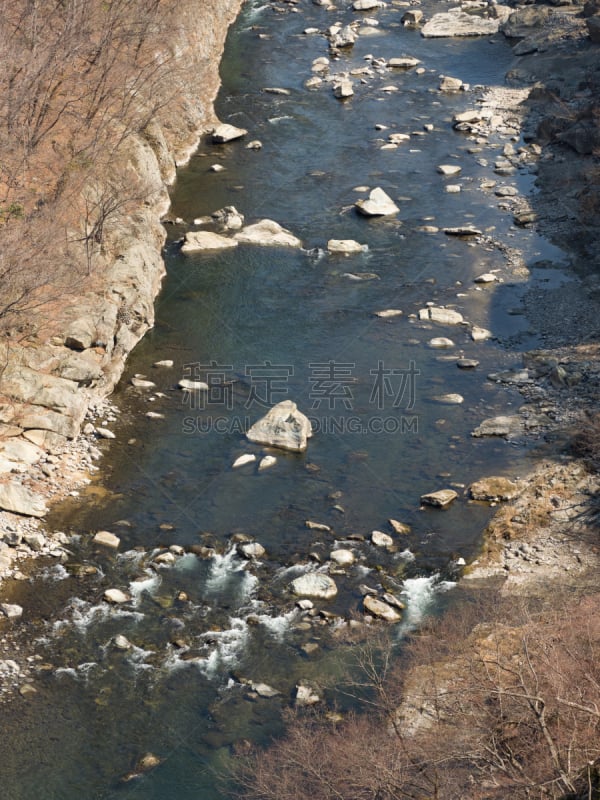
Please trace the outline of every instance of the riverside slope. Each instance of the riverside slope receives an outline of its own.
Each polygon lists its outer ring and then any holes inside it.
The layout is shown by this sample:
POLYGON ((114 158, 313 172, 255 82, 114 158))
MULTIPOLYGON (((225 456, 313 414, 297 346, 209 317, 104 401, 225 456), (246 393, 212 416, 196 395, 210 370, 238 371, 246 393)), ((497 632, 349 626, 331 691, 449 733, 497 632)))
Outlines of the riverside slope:
POLYGON ((83 291, 75 290, 41 315, 31 336, 8 342, 0 377, 0 494, 1 524, 0 579, 12 574, 13 561, 28 554, 29 548, 10 530, 16 515, 44 517, 48 498, 57 499, 82 481, 91 462, 76 441, 84 420, 109 395, 121 376, 128 354, 154 323, 154 305, 165 271, 162 255, 165 234, 161 219, 170 207, 167 186, 175 180, 177 166, 188 162, 202 134, 217 123, 212 105, 220 85, 219 66, 228 29, 240 10, 243 0, 205 0, 194 15, 186 14, 179 21, 177 40, 171 44, 179 64, 179 85, 175 86, 167 123, 162 125, 154 120, 141 133, 129 139, 122 169, 132 169, 151 189, 145 203, 139 203, 108 232, 100 262, 95 268, 93 278, 83 291))

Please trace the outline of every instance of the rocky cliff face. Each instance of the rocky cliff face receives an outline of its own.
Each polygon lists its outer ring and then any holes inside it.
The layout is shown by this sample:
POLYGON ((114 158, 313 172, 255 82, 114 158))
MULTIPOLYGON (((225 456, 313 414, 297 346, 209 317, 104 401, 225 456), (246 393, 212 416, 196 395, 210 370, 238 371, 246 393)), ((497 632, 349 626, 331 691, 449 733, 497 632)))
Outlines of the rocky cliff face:
POLYGON ((118 167, 133 173, 145 188, 143 202, 128 202, 127 210, 108 230, 91 279, 86 281, 84 288, 47 305, 33 333, 7 343, 0 371, 0 508, 19 513, 42 516, 45 505, 27 491, 14 492, 14 486, 26 490, 28 466, 41 460, 47 453, 59 454, 78 433, 89 405, 110 393, 121 375, 128 354, 154 322, 154 301, 165 273, 161 251, 165 238, 160 219, 169 207, 167 187, 175 179, 176 167, 189 159, 202 133, 216 123, 213 104, 219 85, 219 65, 228 28, 238 13, 244 0, 203 0, 193 15, 189 6, 175 23, 171 54, 174 64, 170 100, 140 134, 130 139, 118 167))

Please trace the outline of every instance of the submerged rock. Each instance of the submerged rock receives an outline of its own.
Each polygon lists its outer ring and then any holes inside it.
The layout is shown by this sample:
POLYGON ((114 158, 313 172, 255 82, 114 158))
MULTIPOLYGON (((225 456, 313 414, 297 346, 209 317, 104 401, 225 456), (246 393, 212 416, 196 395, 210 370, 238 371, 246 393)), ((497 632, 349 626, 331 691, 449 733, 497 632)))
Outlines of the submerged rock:
POLYGON ((293 401, 285 400, 276 405, 260 420, 254 424, 246 434, 248 439, 253 442, 264 445, 297 452, 305 451, 307 445, 307 441, 312 435, 312 428, 309 419, 297 409, 296 405, 293 401))
POLYGON ((255 692, 259 697, 266 698, 270 698, 281 695, 281 692, 276 689, 265 683, 257 682, 259 683, 251 682, 250 686, 253 692, 255 692))
POLYGON ((354 240, 346 240, 330 239, 327 243, 327 248, 330 253, 335 253, 346 254, 363 252, 368 249, 366 245, 362 245, 358 242, 354 240))
POLYGON ((496 417, 486 419, 472 432, 472 436, 476 437, 489 436, 506 436, 520 432, 522 428, 522 422, 520 417, 514 415, 510 416, 501 415, 496 417))

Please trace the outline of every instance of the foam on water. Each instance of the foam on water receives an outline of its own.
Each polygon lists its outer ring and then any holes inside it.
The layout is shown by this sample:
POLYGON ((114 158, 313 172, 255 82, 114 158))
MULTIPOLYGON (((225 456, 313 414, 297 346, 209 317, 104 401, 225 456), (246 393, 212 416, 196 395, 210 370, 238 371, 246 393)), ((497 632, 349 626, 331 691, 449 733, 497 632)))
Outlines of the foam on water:
POLYGON ((154 594, 160 585, 162 579, 159 575, 146 569, 147 578, 133 581, 129 584, 129 590, 133 599, 133 605, 135 606, 139 605, 143 593, 146 592, 151 595, 154 594))
POLYGON ((277 641, 282 641, 291 624, 300 616, 300 611, 297 607, 282 615, 273 617, 267 614, 263 614, 258 616, 259 621, 277 641))
POLYGON ((209 631, 201 635, 200 639, 209 639, 210 643, 204 645, 212 647, 208 655, 185 659, 181 657, 187 652, 187 648, 183 650, 171 651, 163 663, 163 668, 170 671, 193 667, 200 670, 207 678, 212 679, 225 668, 229 668, 235 665, 246 648, 250 633, 247 621, 240 617, 231 617, 229 621, 231 628, 219 631, 209 631))
POLYGON ((117 561, 125 561, 131 563, 135 565, 139 565, 143 563, 147 557, 147 553, 142 550, 129 550, 124 552, 117 555, 117 561))
POLYGON ((211 638, 216 640, 216 649, 210 654, 207 665, 207 674, 213 675, 213 667, 217 668, 223 665, 228 666, 234 665, 237 661, 241 652, 245 649, 249 636, 249 627, 246 621, 239 617, 233 617, 229 619, 231 626, 228 630, 217 632, 212 632, 209 634, 211 638))
POLYGON ((103 603, 95 605, 76 597, 71 599, 69 604, 65 610, 67 617, 53 623, 53 631, 57 633, 67 627, 73 626, 81 635, 85 635, 89 627, 110 618, 129 618, 140 620, 145 616, 141 613, 103 603))
POLYGON ((455 583, 448 581, 440 581, 438 573, 431 576, 408 579, 404 581, 403 589, 401 593, 406 604, 406 610, 401 627, 402 634, 411 630, 420 624, 434 603, 436 594, 447 591, 454 587, 455 583))
POLYGON ((415 555, 407 548, 399 553, 399 558, 400 558, 408 562, 411 562, 415 560, 415 555))
POLYGON ((192 553, 184 553, 176 562, 173 567, 174 571, 175 570, 183 571, 192 570, 196 568, 198 564, 198 559, 196 555, 192 553))
POLYGON ((69 573, 62 564, 56 564, 40 572, 42 580, 58 581, 66 580, 65 579, 70 577, 69 573))
POLYGON ((128 652, 127 659, 130 663, 140 667, 153 668, 152 665, 146 664, 144 663, 147 658, 155 654, 155 651, 142 648, 134 645, 128 652))
POLYGON ((258 582, 257 578, 247 570, 248 562, 238 556, 235 546, 232 546, 226 553, 214 555, 210 561, 209 572, 205 584, 205 593, 212 596, 221 595, 227 591, 234 590, 240 602, 250 597, 258 582))
POLYGON ((97 662, 83 662, 74 668, 70 667, 66 668, 57 668, 54 673, 55 677, 59 678, 63 676, 67 676, 75 680, 87 682, 91 676, 91 674, 98 665, 97 662))
POLYGON ((246 13, 246 16, 249 21, 252 22, 264 11, 271 7, 267 4, 257 4, 249 9, 246 13))
POLYGON ((294 564, 277 570, 276 575, 277 579, 290 579, 301 574, 305 573, 311 566, 307 564, 294 564))

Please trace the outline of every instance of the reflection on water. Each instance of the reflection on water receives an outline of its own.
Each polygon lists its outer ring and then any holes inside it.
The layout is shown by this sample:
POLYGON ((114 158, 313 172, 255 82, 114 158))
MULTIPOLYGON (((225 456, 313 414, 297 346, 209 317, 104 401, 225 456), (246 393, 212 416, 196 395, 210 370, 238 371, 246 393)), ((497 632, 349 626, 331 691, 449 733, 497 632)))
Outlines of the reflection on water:
MULTIPOLYGON (((490 510, 466 502, 461 488, 486 473, 521 472, 527 457, 525 449, 498 439, 473 439, 470 433, 483 418, 518 407, 518 394, 486 380, 486 373, 516 364, 519 353, 499 343, 509 340, 523 349, 537 344, 525 318, 509 312, 525 287, 523 276, 505 274, 503 287, 474 288, 473 278, 484 272, 507 270, 500 252, 463 239, 423 232, 419 227, 473 224, 501 238, 512 224, 479 185, 490 174, 467 149, 470 142, 451 129, 451 116, 473 104, 474 93, 442 94, 437 90, 440 72, 473 84, 499 83, 511 60, 504 40, 430 41, 399 25, 399 9, 378 10, 381 35, 363 38, 334 65, 337 71, 363 65, 367 54, 389 58, 408 52, 421 59, 426 71, 393 72, 358 83, 350 102, 335 101, 329 89, 305 90, 313 59, 328 53, 324 37, 302 34, 303 29, 331 25, 331 15, 309 2, 296 14, 274 14, 270 7, 251 1, 230 36, 218 109, 222 119, 247 128, 263 149, 246 149, 244 141, 216 147, 206 142, 179 175, 173 194, 173 216, 191 221, 233 204, 248 221, 270 216, 302 238, 302 251, 240 247, 226 253, 183 255, 177 245, 187 226, 169 226, 168 277, 157 305, 157 325, 136 350, 115 398, 121 411, 115 440, 106 446, 103 493, 96 488, 57 511, 55 524, 82 533, 70 565, 49 570, 29 587, 28 607, 38 607, 41 669, 36 698, 10 707, 2 752, 3 795, 11 800, 105 798, 186 800, 223 797, 217 776, 241 739, 264 741, 279 731, 279 710, 291 702, 298 680, 334 686, 353 650, 350 620, 361 615, 362 585, 396 594, 408 605, 401 631, 414 627, 456 576, 457 559, 473 555, 490 510), (242 433, 276 401, 290 397, 314 420, 315 434, 305 455, 276 452, 276 464, 261 472, 256 464, 269 450, 247 443, 242 433), (334 574, 339 595, 313 612, 298 610, 288 588, 293 577, 328 563, 331 550, 351 549, 355 564, 334 574), (456 307, 468 322, 492 329, 493 339, 474 343, 468 325, 440 326, 416 318, 426 303, 456 307), (399 217, 368 220, 352 211, 354 201, 379 184, 401 205, 399 217), (420 494, 450 485, 462 496, 445 512, 419 509, 420 494), (389 518, 411 526, 388 551, 370 543, 371 530, 389 530, 389 518), (462 165, 460 194, 448 194, 435 166, 453 159, 462 165), (89 543, 91 531, 111 529, 122 539, 119 554, 101 553, 89 543), (376 124, 413 135, 406 147, 385 152, 376 124), (323 252, 330 238, 353 239, 368 247, 348 257, 323 252), (119 783, 147 751, 157 755, 161 765, 138 778, 119 783), (176 388, 180 378, 211 379, 212 392, 196 396, 176 388), (237 549, 244 533, 266 548, 264 558, 246 560, 237 549), (128 379, 141 372, 157 384, 153 392, 135 390, 128 379), (250 682, 269 684, 279 693, 262 699, 248 688, 250 682), (112 587, 125 593, 122 604, 107 604, 103 593, 112 587), (459 355, 481 362, 476 370, 457 370, 459 355), (244 452, 259 459, 235 470, 231 464, 244 452), (431 339, 444 336, 453 342, 443 350, 430 345, 431 339), (460 393, 465 402, 452 405, 438 399, 460 393), (377 310, 401 309, 399 316, 381 318, 377 310), (263 87, 284 87, 290 94, 264 93, 263 87), (163 358, 175 361, 172 369, 152 366, 163 358), (392 82, 398 92, 381 92, 392 82)), ((532 261, 557 255, 531 233, 511 230, 512 242, 532 261)), ((528 176, 514 176, 513 184, 527 186, 528 176)))

